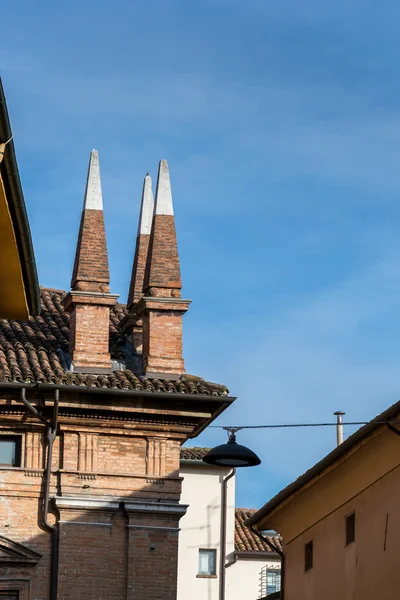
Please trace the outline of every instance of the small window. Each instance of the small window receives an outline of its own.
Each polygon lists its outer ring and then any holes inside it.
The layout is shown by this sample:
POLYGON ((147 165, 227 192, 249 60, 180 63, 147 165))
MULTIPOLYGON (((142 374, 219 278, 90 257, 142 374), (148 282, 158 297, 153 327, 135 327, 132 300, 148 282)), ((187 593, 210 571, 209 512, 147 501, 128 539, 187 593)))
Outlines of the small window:
POLYGON ((279 592, 281 588, 281 571, 276 569, 277 570, 267 570, 267 582, 266 580, 267 587, 266 594, 267 596, 276 592, 279 592))
POLYGON ((311 541, 304 545, 305 555, 304 553, 305 565, 305 572, 313 567, 313 541, 311 541))
POLYGON ((205 576, 216 576, 216 549, 199 549, 199 559, 198 574, 205 576))
POLYGON ((353 513, 347 516, 346 519, 346 545, 348 545, 355 541, 355 512, 353 512, 353 513))
POLYGON ((16 467, 21 466, 21 436, 0 435, 0 466, 9 466, 16 467))

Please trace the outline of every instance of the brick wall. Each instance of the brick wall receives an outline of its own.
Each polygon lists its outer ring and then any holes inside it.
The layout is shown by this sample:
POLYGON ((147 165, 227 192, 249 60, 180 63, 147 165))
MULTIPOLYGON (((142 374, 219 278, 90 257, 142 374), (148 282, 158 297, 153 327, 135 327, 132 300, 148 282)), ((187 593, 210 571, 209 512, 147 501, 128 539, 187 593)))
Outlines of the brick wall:
MULTIPOLYGON (((60 535, 59 548, 58 599, 63 600, 176 600, 177 552, 179 520, 185 510, 179 504, 181 484, 178 471, 180 445, 188 434, 163 424, 161 411, 158 425, 140 427, 135 421, 119 423, 116 418, 97 421, 61 415, 58 435, 54 444, 50 496, 55 499, 49 518, 53 523, 58 517, 60 535)), ((29 588, 27 600, 48 600, 51 566, 51 534, 44 528, 41 520, 43 496, 42 481, 45 463, 44 429, 21 411, 20 416, 0 414, 0 435, 13 433, 23 436, 21 467, 0 469, 0 535, 42 555, 35 566, 18 565, 13 557, 7 565, 2 564, 1 537, 0 542, 0 578, 11 581, 21 578, 29 588)))
POLYGON ((190 301, 173 298, 163 298, 159 297, 151 298, 145 297, 138 306, 138 310, 142 316, 143 326, 143 363, 147 373, 162 373, 181 374, 185 372, 182 354, 182 316, 188 308, 190 301))
POLYGON ((70 341, 70 345, 71 355, 74 365, 82 367, 87 366, 91 367, 106 368, 110 368, 109 339, 109 310, 108 306, 89 305, 86 304, 82 305, 77 305, 71 313, 70 330, 71 334, 70 341))

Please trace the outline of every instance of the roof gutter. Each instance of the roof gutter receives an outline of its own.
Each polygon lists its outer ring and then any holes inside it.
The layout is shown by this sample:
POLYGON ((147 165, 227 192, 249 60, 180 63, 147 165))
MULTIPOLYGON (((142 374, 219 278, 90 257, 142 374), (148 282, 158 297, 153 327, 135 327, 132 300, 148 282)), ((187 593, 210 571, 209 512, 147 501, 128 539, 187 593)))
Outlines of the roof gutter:
POLYGON ((281 558, 281 554, 276 551, 258 551, 260 552, 252 551, 235 551, 231 554, 239 559, 245 559, 260 560, 264 561, 268 559, 281 558))
POLYGON ((0 143, 8 142, 4 155, 2 173, 6 190, 10 201, 9 208, 13 224, 21 267, 28 307, 30 314, 40 314, 40 293, 34 253, 29 224, 16 158, 14 143, 12 139, 12 132, 2 82, 0 76, 0 143))

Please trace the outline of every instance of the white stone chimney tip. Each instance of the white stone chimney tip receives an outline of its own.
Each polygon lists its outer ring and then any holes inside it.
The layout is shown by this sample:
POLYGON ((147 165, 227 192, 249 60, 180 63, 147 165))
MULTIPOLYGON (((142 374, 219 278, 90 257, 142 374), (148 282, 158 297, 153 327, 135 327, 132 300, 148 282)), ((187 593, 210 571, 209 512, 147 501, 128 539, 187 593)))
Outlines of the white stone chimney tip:
POLYGON ((140 213, 138 231, 138 235, 150 235, 151 231, 153 217, 154 211, 154 199, 152 189, 152 181, 150 175, 147 173, 144 180, 140 213))
POLYGON ((174 215, 170 181, 168 164, 166 160, 161 160, 159 166, 155 204, 155 214, 160 215, 174 215))
POLYGON ((85 194, 84 201, 83 210, 103 210, 103 206, 101 184, 99 163, 99 159, 97 150, 93 149, 91 153, 90 158, 85 194))

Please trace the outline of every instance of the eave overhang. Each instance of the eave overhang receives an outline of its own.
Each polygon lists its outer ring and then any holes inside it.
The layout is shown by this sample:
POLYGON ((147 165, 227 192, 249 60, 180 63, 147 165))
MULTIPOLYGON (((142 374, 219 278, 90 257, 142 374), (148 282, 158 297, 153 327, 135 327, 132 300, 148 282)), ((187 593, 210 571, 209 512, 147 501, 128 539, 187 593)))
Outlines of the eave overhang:
POLYGON ((128 418, 139 421, 165 419, 172 425, 175 421, 180 426, 185 423, 186 438, 195 438, 234 401, 236 397, 162 392, 149 392, 140 390, 109 389, 79 386, 49 384, 11 383, 1 382, 0 387, 0 394, 8 397, 6 401, 0 403, 0 414, 3 407, 10 412, 10 394, 13 400, 12 407, 21 408, 19 397, 22 388, 26 389, 32 404, 41 406, 44 411, 50 411, 53 405, 54 391, 58 388, 60 395, 60 414, 70 414, 72 418, 86 419, 99 415, 109 416, 114 420, 128 418))
POLYGON ((3 159, 0 163, 0 250, 2 259, 0 266, 0 318, 27 319, 30 314, 40 313, 40 299, 39 286, 30 230, 16 159, 15 150, 2 82, 0 77, 0 144, 6 143, 3 159))

